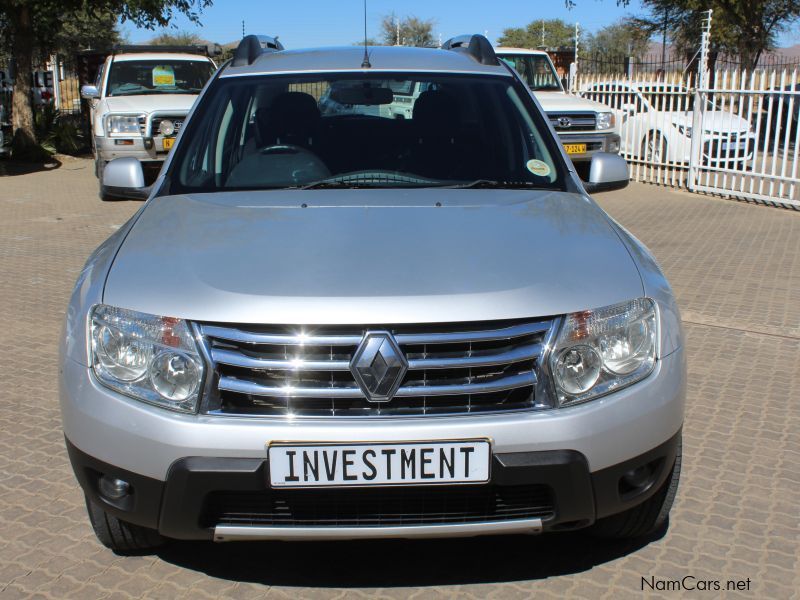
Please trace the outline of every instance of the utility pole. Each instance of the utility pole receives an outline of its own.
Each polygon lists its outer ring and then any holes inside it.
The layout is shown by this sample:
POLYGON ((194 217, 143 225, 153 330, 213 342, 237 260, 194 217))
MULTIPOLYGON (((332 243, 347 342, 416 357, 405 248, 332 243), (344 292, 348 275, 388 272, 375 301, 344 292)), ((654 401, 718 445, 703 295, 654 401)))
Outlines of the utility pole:
POLYGON ((541 46, 545 48, 545 26, 544 21, 542 18, 541 25, 541 46))
POLYGON ((661 64, 661 70, 665 71, 666 44, 668 22, 669 8, 665 6, 664 12, 664 16, 662 34, 662 41, 661 64))
POLYGON ((242 20, 242 38, 246 37, 245 36, 245 22, 246 21, 242 20))
POLYGON ((394 45, 399 46, 400 44, 400 23, 399 18, 396 22, 396 44, 394 45))
POLYGON ((690 158, 687 185, 690 191, 694 191, 698 182, 698 168, 701 164, 701 157, 705 116, 707 94, 708 62, 708 52, 710 44, 710 32, 713 10, 709 8, 705 13, 702 25, 702 31, 698 72, 694 94, 694 105, 692 125, 693 134, 691 138, 690 158))

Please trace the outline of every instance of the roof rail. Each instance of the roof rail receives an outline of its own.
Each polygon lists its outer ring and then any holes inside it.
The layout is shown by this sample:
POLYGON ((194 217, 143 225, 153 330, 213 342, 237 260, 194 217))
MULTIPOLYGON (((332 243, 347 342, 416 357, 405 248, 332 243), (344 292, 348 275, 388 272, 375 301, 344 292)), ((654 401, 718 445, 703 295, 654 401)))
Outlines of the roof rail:
POLYGON ((443 49, 465 52, 478 62, 485 65, 495 65, 499 64, 495 51, 488 39, 484 36, 479 34, 466 34, 451 38, 442 45, 443 49))
POLYGON ((235 51, 232 64, 233 67, 251 65, 263 52, 273 52, 285 50, 283 46, 278 40, 278 37, 259 35, 247 35, 242 40, 235 51))

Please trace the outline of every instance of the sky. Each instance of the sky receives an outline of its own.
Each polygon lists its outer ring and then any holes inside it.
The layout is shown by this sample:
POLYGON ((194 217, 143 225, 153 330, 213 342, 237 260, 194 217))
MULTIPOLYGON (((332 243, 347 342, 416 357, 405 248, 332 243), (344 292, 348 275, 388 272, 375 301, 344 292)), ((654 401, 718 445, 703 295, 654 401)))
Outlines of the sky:
MULTIPOLYGON (((278 35, 287 48, 335 45, 349 45, 363 38, 363 0, 300 0, 276 2, 245 0, 215 0, 213 5, 205 10, 201 18, 202 26, 198 28, 182 16, 174 20, 174 30, 195 32, 203 39, 219 43, 231 42, 241 38, 243 19, 246 34, 278 35)), ((473 0, 367 0, 367 19, 368 35, 377 38, 382 17, 393 12, 400 17, 411 15, 435 21, 434 34, 445 39, 462 33, 487 33, 493 44, 505 28, 523 26, 534 20, 560 18, 570 23, 579 22, 581 28, 593 32, 626 16, 645 14, 640 0, 631 0, 626 8, 618 6, 616 0, 575 0, 577 6, 570 10, 566 8, 564 0, 493 0, 481 2, 473 0)), ((121 28, 132 43, 146 42, 156 34, 150 31, 137 29, 125 23, 121 28)), ((779 46, 785 46, 800 43, 800 33, 793 32, 781 37, 779 46)))

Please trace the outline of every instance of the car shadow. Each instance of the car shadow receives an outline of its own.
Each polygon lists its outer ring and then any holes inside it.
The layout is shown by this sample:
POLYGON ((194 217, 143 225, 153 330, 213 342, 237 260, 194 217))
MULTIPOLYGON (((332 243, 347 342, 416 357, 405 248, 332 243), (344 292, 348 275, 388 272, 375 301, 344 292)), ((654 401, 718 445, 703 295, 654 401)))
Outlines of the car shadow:
POLYGON ((531 580, 582 572, 634 552, 664 536, 667 530, 666 525, 652 536, 635 540, 603 540, 578 532, 536 536, 500 536, 437 540, 389 540, 322 542, 246 542, 215 544, 211 542, 175 542, 157 552, 161 559, 174 565, 202 572, 216 578, 270 585, 312 587, 387 587, 452 585, 531 580))

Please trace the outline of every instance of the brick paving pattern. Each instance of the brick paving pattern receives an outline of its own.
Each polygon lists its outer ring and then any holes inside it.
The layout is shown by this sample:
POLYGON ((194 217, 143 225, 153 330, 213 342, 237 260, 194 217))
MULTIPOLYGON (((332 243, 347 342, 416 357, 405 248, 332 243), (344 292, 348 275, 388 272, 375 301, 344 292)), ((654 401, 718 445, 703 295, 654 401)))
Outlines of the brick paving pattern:
MULTIPOLYGON (((417 598, 515 598, 540 597, 613 598, 641 596, 642 576, 664 582, 689 575, 699 580, 750 579, 749 590, 726 593, 726 597, 769 598, 799 597, 800 566, 800 213, 687 194, 639 184, 598 198, 603 207, 654 251, 676 290, 685 319, 689 370, 688 414, 684 432, 684 472, 671 524, 663 538, 640 544, 599 542, 581 534, 461 540, 215 545, 211 543, 177 543, 152 556, 118 557, 95 541, 63 447, 57 396, 57 339, 69 293, 88 253, 139 208, 139 202, 101 203, 97 198, 91 161, 71 159, 55 170, 16 174, 0 163, 0 472, 0 598, 262 598, 340 598, 344 597, 417 598)), ((720 594, 693 592, 710 598, 720 594)))

